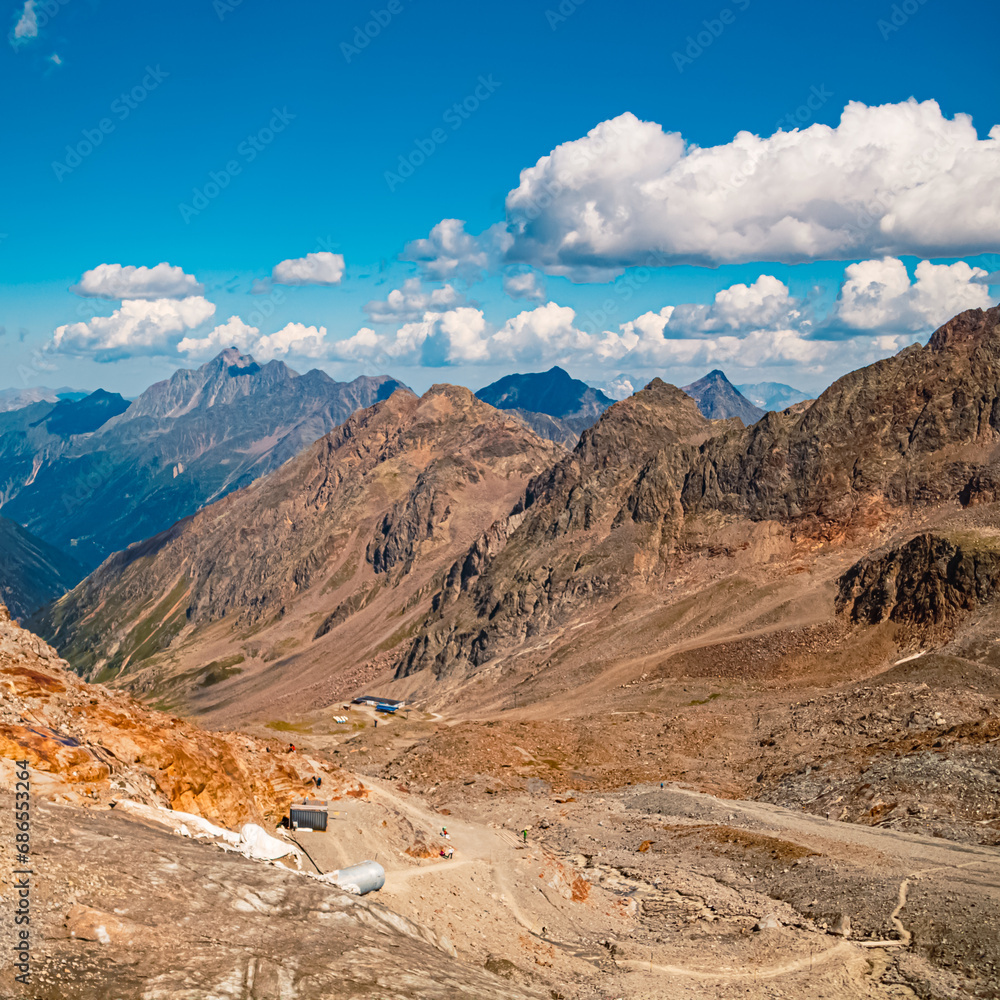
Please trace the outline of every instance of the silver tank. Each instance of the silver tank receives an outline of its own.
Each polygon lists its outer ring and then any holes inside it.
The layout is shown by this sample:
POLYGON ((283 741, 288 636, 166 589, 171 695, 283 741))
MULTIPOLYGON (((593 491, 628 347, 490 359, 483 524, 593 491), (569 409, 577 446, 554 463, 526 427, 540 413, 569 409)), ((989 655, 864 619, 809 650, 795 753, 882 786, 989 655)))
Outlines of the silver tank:
POLYGON ((354 894, 361 895, 381 889, 385 882, 385 872, 383 867, 375 861, 367 860, 350 867, 330 872, 329 875, 339 887, 354 894))

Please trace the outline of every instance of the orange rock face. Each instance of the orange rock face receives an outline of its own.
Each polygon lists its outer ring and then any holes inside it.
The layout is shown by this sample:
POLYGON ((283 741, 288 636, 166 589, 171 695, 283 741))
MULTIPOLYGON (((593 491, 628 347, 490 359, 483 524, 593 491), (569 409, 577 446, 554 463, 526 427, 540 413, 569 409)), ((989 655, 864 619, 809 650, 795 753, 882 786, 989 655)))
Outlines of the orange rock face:
POLYGON ((267 753, 263 743, 239 733, 209 733, 164 713, 150 710, 132 698, 80 680, 47 644, 10 620, 5 608, 0 604, 0 754, 0 780, 9 781, 12 770, 8 761, 27 759, 32 772, 35 793, 76 802, 107 803, 121 797, 198 814, 215 823, 232 828, 249 821, 276 824, 285 813, 290 802, 311 787, 316 766, 296 754, 267 753))

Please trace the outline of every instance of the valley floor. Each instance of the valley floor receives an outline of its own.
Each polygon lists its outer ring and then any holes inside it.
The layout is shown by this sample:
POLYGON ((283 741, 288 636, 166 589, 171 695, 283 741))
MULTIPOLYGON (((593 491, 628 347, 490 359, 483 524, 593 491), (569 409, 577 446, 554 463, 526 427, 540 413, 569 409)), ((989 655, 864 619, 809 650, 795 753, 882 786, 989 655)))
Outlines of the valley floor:
MULTIPOLYGON (((614 791, 557 794, 540 784, 535 791, 422 797, 386 781, 366 779, 332 802, 328 833, 298 832, 296 840, 309 854, 303 868, 327 871, 373 856, 388 870, 384 890, 359 900, 283 867, 249 861, 105 810, 38 803, 33 997, 49 1000, 216 998, 308 1000, 330 997, 636 998, 931 998, 1000 996, 1000 943, 995 916, 1000 908, 1000 851, 906 833, 832 821, 767 803, 721 799, 675 785, 640 785, 614 791), (440 847, 454 847, 453 861, 439 858, 440 847)), ((0 996, 22 997, 8 970, 0 974, 0 996)), ((2 845, 5 878, 13 859, 2 845)))

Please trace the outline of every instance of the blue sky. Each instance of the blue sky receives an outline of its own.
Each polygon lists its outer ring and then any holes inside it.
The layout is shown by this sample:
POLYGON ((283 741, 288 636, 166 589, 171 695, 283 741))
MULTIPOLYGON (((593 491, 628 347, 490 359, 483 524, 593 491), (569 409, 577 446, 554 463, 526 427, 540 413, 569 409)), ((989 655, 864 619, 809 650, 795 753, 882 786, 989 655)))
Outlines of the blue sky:
MULTIPOLYGON (((181 335, 210 344, 209 330, 237 315, 259 332, 244 335, 248 347, 290 323, 325 330, 320 340, 288 336, 268 349, 300 369, 318 364, 338 377, 389 369, 420 389, 436 380, 482 385, 504 371, 561 364, 592 380, 626 371, 686 381, 718 362, 739 381, 772 378, 815 390, 846 370, 929 332, 947 309, 999 294, 982 279, 998 269, 977 195, 994 160, 1000 74, 993 54, 1000 13, 994 3, 971 1, 958 16, 940 0, 804 5, 745 0, 677 5, 568 0, 475 5, 409 0, 277 5, 251 0, 131 4, 101 0, 8 2, 9 40, 0 57, 7 107, 0 248, 0 316, 9 363, 6 383, 98 385, 131 394, 209 350, 177 351, 181 335), (950 149, 895 179, 871 179, 881 230, 903 215, 903 236, 845 247, 798 235, 787 245, 762 237, 727 254, 725 233, 745 233, 747 219, 722 220, 693 248, 674 233, 696 227, 698 204, 679 209, 657 185, 658 136, 638 123, 652 123, 698 147, 725 150, 743 130, 759 137, 839 123, 846 103, 904 106, 908 99, 937 102, 942 123, 971 115, 981 176, 957 175, 950 149), (120 301, 70 292, 85 272, 104 264, 151 268, 164 261, 194 277, 214 311, 200 325, 152 333, 111 351, 88 329, 53 343, 55 328, 113 314, 120 301), (505 246, 502 228, 519 224, 518 208, 507 196, 539 158, 628 112, 633 115, 585 167, 601 173, 571 192, 557 192, 521 227, 530 237, 505 246), (398 257, 444 219, 464 220, 472 238, 497 226, 480 244, 487 262, 473 275, 459 260, 454 276, 398 257), (409 280, 423 296, 450 283, 458 309, 375 325, 363 308, 409 280), (317 253, 345 258, 340 281, 284 285, 270 278, 275 265, 317 253), (630 229, 565 252, 596 193, 598 209, 635 214, 630 229), (635 337, 598 348, 591 338, 667 306, 684 307, 636 347, 635 337), (953 223, 907 227, 905 215, 928 189, 953 223), (846 266, 880 260, 852 284, 854 311, 836 308, 846 266), (503 288, 504 276, 531 275, 530 297, 515 299, 503 288), (913 289, 892 288, 890 260, 901 260, 913 289), (970 268, 926 273, 918 289, 920 261, 970 268), (740 284, 752 291, 727 298, 713 314, 713 296, 740 284), (762 303, 762 273, 786 288, 762 303), (511 333, 509 319, 553 305, 511 333), (650 160, 647 173, 634 174, 628 150, 650 160), (364 328, 374 335, 334 347, 364 328)), ((755 219, 776 232, 783 212, 769 174, 818 170, 828 138, 812 129, 800 151, 763 155, 752 177, 755 219)), ((901 147, 938 127, 932 114, 904 126, 902 110, 858 125, 901 147)), ((819 177, 815 185, 850 216, 851 182, 841 193, 819 177)), ((815 224, 817 195, 804 193, 799 223, 815 224)), ((910 170, 912 150, 898 159, 910 170)))

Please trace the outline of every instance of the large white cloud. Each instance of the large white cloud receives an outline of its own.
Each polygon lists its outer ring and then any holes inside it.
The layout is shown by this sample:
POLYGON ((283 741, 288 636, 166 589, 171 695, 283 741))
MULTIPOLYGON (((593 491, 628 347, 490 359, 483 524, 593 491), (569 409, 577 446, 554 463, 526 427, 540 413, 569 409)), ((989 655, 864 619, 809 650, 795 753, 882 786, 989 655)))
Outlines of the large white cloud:
POLYGON ((343 255, 325 251, 308 253, 302 258, 284 260, 273 267, 271 276, 273 283, 289 285, 317 285, 332 286, 340 284, 345 270, 345 263, 343 255))
POLYGON ((234 315, 229 318, 226 323, 218 325, 206 336, 202 338, 185 337, 177 345, 177 351, 193 357, 210 357, 229 347, 235 347, 242 352, 255 352, 259 344, 259 328, 248 325, 238 316, 234 315))
POLYGON ((327 332, 326 327, 308 326, 304 324, 292 322, 273 334, 260 337, 252 349, 252 353, 264 361, 289 355, 312 358, 320 358, 329 355, 330 346, 326 340, 327 332))
POLYGON ((50 347, 58 351, 92 356, 95 360, 104 362, 140 355, 170 354, 183 334, 207 322, 214 314, 216 306, 199 295, 182 299, 126 300, 109 316, 96 316, 88 321, 59 326, 54 332, 50 347))
POLYGON ((484 273, 495 270, 512 241, 504 224, 497 224, 475 237, 465 230, 465 222, 457 219, 444 219, 433 227, 428 237, 409 242, 400 255, 401 260, 417 263, 423 275, 431 280, 462 279, 471 282, 479 280, 484 273))
POLYGON ((606 278, 630 265, 716 264, 762 260, 789 262, 882 255, 957 256, 995 250, 1000 242, 1000 200, 996 196, 996 179, 1000 174, 1000 125, 981 141, 968 115, 946 118, 935 101, 910 102, 872 107, 856 102, 848 104, 836 129, 820 124, 763 138, 742 131, 728 144, 705 148, 688 145, 682 137, 627 113, 599 125, 585 137, 559 146, 521 174, 520 185, 507 195, 507 216, 515 240, 507 256, 574 279, 606 278))
POLYGON ((671 331, 674 336, 692 335, 794 326, 798 328, 810 324, 803 305, 793 297, 784 283, 771 275, 763 274, 751 284, 738 283, 716 293, 712 304, 682 304, 674 307, 669 318, 671 331))
POLYGON ((14 28, 14 38, 17 39, 38 37, 38 30, 37 15, 35 11, 35 0, 26 0, 21 15, 14 28))
POLYGON ((204 289, 194 276, 185 273, 181 267, 162 262, 153 267, 113 264, 102 264, 85 272, 78 283, 70 289, 79 296, 109 299, 143 299, 182 298, 201 294, 204 289))
POLYGON ((961 261, 948 265, 936 265, 926 260, 919 263, 915 270, 915 280, 912 285, 903 262, 893 257, 879 260, 866 260, 847 266, 836 305, 826 327, 835 333, 921 332, 938 327, 955 314, 969 308, 987 308, 991 303, 988 287, 980 281, 988 274, 961 261))
POLYGON ((410 278, 405 281, 402 288, 392 290, 384 301, 374 300, 367 302, 363 308, 373 323, 397 323, 418 321, 428 312, 443 312, 463 304, 463 296, 450 284, 446 283, 442 287, 426 290, 418 278, 410 278))

